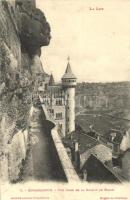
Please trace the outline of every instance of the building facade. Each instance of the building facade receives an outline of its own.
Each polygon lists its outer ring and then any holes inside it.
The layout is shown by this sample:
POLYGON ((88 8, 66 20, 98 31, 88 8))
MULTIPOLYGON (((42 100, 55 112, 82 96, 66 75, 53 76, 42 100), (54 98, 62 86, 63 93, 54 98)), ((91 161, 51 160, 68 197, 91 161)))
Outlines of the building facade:
POLYGON ((71 67, 69 61, 68 59, 68 62, 67 67, 65 73, 62 77, 62 82, 59 84, 55 84, 55 82, 52 74, 51 73, 50 80, 48 83, 43 83, 47 86, 45 87, 44 88, 44 92, 41 88, 40 86, 39 90, 41 91, 39 91, 42 98, 42 103, 45 104, 46 107, 50 116, 55 122, 57 126, 59 134, 63 137, 67 136, 67 135, 73 133, 71 132, 75 131, 75 94, 76 82, 76 78, 71 69, 71 67))

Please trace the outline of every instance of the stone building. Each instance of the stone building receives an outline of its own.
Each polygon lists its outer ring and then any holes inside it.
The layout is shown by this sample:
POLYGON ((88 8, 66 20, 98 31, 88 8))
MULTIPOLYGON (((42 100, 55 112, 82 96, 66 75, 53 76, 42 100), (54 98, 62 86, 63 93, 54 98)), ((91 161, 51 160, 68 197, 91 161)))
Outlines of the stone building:
POLYGON ((41 91, 43 90, 39 88, 40 90, 40 94, 42 98, 42 103, 46 105, 48 112, 51 118, 54 119, 58 129, 61 136, 64 137, 70 134, 74 131, 75 131, 75 94, 76 82, 76 78, 71 69, 71 67, 69 61, 68 62, 67 67, 65 73, 62 78, 62 83, 60 84, 55 84, 55 82, 52 74, 50 77, 50 79, 48 83, 42 83, 47 86, 45 87, 44 88, 44 92, 41 91))

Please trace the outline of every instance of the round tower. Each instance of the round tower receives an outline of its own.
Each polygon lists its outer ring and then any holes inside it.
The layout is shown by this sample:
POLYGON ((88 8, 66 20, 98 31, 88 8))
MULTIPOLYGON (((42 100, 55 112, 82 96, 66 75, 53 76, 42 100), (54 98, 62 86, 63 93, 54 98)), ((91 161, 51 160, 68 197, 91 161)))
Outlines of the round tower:
POLYGON ((66 135, 70 134, 73 131, 75 131, 75 95, 76 81, 77 79, 73 73, 71 69, 71 67, 69 61, 70 60, 68 57, 68 62, 67 67, 65 73, 62 78, 62 86, 65 92, 66 106, 66 135))

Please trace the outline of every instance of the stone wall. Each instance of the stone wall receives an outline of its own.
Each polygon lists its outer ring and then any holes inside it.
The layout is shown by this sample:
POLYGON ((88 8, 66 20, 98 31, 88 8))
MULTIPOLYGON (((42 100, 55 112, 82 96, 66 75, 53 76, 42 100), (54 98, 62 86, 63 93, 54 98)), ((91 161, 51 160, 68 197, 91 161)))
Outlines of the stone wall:
POLYGON ((40 10, 35 7, 35 0, 29 1, 31 0, 1 0, 0 3, 0 71, 0 173, 3 180, 8 180, 12 182, 16 182, 19 178, 20 170, 26 157, 27 146, 29 143, 29 141, 27 143, 27 138, 29 139, 29 132, 26 132, 26 140, 24 130, 28 130, 29 124, 29 117, 30 109, 32 105, 32 94, 34 90, 35 85, 35 81, 37 78, 37 74, 44 72, 42 69, 42 65, 40 61, 40 50, 41 46, 45 46, 49 44, 50 40, 50 27, 44 15, 40 10))
MULTIPOLYGON (((51 133, 50 135, 52 139, 51 144, 52 145, 53 143, 53 152, 55 156, 54 161, 58 160, 58 164, 60 167, 61 171, 59 171, 59 175, 62 172, 64 174, 64 178, 68 181, 66 182, 80 182, 80 179, 75 170, 69 157, 67 153, 67 151, 64 146, 61 139, 60 134, 59 134, 56 122, 50 116, 44 104, 42 104, 42 112, 44 113, 44 117, 46 120, 46 126, 47 126, 46 130, 47 130, 51 129, 51 133)), ((42 102, 42 98, 39 96, 41 102, 42 102)))
POLYGON ((73 166, 69 157, 65 148, 57 131, 56 128, 53 128, 51 131, 51 135, 53 140, 56 152, 57 153, 61 164, 65 174, 67 181, 67 182, 71 183, 69 182, 80 182, 80 179, 77 174, 73 166))

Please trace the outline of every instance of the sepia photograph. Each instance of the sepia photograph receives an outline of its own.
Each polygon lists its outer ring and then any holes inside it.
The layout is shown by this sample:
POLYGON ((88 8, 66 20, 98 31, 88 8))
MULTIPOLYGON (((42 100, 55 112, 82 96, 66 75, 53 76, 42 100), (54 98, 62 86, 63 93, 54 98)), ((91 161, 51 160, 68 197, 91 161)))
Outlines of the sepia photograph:
POLYGON ((0 200, 34 199, 36 200, 41 199, 58 200, 62 199, 77 200, 91 199, 98 200, 107 200, 111 199, 128 200, 130 195, 129 191, 130 179, 130 11, 130 0, 0 0, 0 200))

